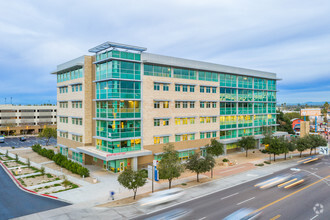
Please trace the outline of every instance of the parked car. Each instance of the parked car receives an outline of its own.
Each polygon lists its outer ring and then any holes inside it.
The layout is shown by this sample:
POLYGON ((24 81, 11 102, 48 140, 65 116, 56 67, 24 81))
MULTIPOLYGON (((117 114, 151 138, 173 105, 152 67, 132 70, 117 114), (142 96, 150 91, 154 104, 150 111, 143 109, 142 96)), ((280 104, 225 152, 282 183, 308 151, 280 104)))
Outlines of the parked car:
POLYGON ((22 136, 24 137, 20 137, 19 140, 22 141, 26 141, 26 137, 22 136))

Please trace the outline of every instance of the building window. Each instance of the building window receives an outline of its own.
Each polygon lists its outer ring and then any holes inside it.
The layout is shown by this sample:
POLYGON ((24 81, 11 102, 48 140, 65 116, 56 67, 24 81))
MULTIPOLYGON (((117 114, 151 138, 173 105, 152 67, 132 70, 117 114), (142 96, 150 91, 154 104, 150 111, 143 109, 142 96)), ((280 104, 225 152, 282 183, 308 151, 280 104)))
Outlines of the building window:
POLYGON ((216 87, 212 87, 212 93, 216 93, 217 88, 216 87))
POLYGON ((175 101, 175 108, 180 108, 180 102, 179 101, 175 101))
POLYGON ((189 140, 195 140, 195 134, 189 134, 189 140))
POLYGON ((183 108, 188 108, 188 102, 187 101, 183 101, 183 108))
POLYGON ((154 137, 154 144, 160 144, 160 137, 154 137))
POLYGON ((169 91, 169 85, 167 84, 163 84, 163 91, 169 91))
POLYGON ((180 118, 175 118, 175 125, 180 125, 181 123, 180 118))
POLYGON ((182 90, 183 92, 187 92, 188 90, 188 86, 186 85, 182 85, 182 90))
POLYGON ((169 119, 164 119, 163 122, 163 126, 169 126, 169 119))
POLYGON ((216 123, 216 121, 217 117, 212 117, 212 123, 216 123))
POLYGON ((190 102, 190 108, 195 108, 195 102, 190 102))
POLYGON ((205 137, 205 133, 200 133, 200 139, 204 139, 205 137))
POLYGON ((175 87, 175 91, 179 92, 180 90, 180 85, 176 84, 175 87))
POLYGON ((182 139, 181 138, 180 135, 175 135, 175 141, 178 142, 182 139))
POLYGON ((82 142, 82 136, 74 135, 72 135, 72 139, 73 141, 82 142))
POLYGON ((200 102, 200 108, 205 108, 205 102, 200 102))
POLYGON ((154 126, 160 126, 160 119, 154 119, 154 126))
POLYGON ((195 124, 195 118, 189 118, 190 122, 190 124, 195 124))
POLYGON ((169 143, 169 136, 164 136, 163 139, 163 143, 169 143))
POLYGON ((205 117, 200 117, 200 123, 203 124, 205 123, 205 117))
POLYGON ((211 132, 207 132, 206 134, 206 138, 211 138, 211 132))
POLYGON ((211 91, 211 87, 206 87, 206 93, 210 93, 211 91))
POLYGON ((164 101, 163 104, 163 108, 169 108, 169 101, 164 101))
POLYGON ((211 103, 210 102, 206 102, 206 108, 211 108, 211 103))
POLYGON ((194 92, 195 90, 195 86, 191 85, 190 86, 190 92, 194 92))
POLYGON ((200 92, 203 93, 204 93, 205 89, 205 87, 204 86, 200 86, 200 92))
POLYGON ((183 135, 182 136, 182 141, 184 141, 188 140, 188 136, 189 135, 185 134, 183 135))
POLYGON ((217 107, 217 103, 216 102, 212 102, 212 108, 216 108, 217 107))
POLYGON ((158 90, 159 92, 160 88, 160 84, 158 83, 154 83, 154 90, 158 90))
POLYGON ((82 102, 80 101, 72 101, 72 108, 82 108, 82 102))
POLYGON ((212 133, 212 137, 216 137, 217 136, 217 132, 215 131, 213 132, 212 133))
POLYGON ((154 108, 160 108, 160 103, 157 101, 155 101, 154 104, 154 108))

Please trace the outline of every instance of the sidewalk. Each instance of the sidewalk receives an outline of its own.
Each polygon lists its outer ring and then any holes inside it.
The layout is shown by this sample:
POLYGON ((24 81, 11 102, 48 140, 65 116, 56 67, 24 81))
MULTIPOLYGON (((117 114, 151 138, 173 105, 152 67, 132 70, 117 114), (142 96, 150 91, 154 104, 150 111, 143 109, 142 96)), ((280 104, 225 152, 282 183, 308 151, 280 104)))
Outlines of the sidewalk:
MULTIPOLYGON (((97 205, 97 203, 102 203, 102 199, 94 202, 90 201, 89 204, 83 203, 62 208, 42 212, 19 218, 17 219, 29 219, 33 220, 40 219, 78 219, 82 218, 93 219, 108 219, 111 215, 111 219, 128 219, 134 216, 142 214, 145 212, 133 204, 126 206, 109 208, 91 207, 97 205)), ((197 197, 202 196, 229 188, 261 177, 266 176, 278 171, 288 168, 297 164, 296 162, 298 159, 260 167, 233 175, 218 179, 202 184, 201 184, 185 189, 186 193, 183 197, 176 202, 180 203, 197 197)), ((139 195, 145 190, 139 189, 139 195)), ((129 192, 131 197, 133 192, 129 192)), ((108 195, 104 196, 107 200, 108 195)), ((120 198, 120 195, 116 200, 120 198)), ((127 193, 123 193, 123 195, 127 193)))

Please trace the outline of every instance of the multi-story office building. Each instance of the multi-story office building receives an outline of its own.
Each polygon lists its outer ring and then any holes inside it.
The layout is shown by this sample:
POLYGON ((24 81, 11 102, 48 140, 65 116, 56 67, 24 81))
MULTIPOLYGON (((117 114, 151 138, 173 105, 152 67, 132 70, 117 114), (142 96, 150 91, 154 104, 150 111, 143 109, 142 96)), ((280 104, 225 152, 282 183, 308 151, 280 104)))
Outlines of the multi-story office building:
POLYGON ((269 126, 276 132, 276 74, 272 73, 185 59, 146 53, 146 48, 107 42, 88 50, 95 56, 85 56, 59 66, 56 72, 58 81, 58 142, 62 153, 82 163, 99 165, 114 172, 122 171, 129 166, 134 169, 146 167, 154 159, 161 159, 163 148, 167 143, 172 143, 183 161, 196 152, 203 152, 204 146, 214 138, 225 144, 227 151, 237 148, 235 143, 243 136, 253 135, 260 140, 263 126, 269 126), (74 106, 76 102, 80 103, 81 109, 77 110, 74 106), (74 89, 78 82, 80 86, 78 90, 74 89), (78 71, 79 78, 74 77, 78 71), (77 116, 80 121, 76 124, 77 116))
POLYGON ((30 105, 32 106, 24 105, 14 105, 8 104, 6 105, 0 105, 0 134, 11 135, 32 134, 36 134, 40 132, 45 126, 50 127, 56 128, 56 115, 57 107, 52 105, 30 105))

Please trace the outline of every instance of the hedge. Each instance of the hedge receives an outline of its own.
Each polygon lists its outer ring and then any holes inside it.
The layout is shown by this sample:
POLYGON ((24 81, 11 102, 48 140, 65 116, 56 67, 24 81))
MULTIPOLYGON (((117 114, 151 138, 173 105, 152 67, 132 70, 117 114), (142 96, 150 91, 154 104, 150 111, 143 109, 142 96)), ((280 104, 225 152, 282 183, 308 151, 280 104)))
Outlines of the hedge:
POLYGON ((79 174, 77 175, 88 177, 89 175, 89 170, 80 164, 76 162, 70 161, 72 160, 67 159, 67 157, 61 154, 54 154, 56 153, 52 150, 43 148, 38 144, 36 144, 32 146, 32 150, 39 154, 52 160, 58 165, 72 172, 72 173, 79 174))

